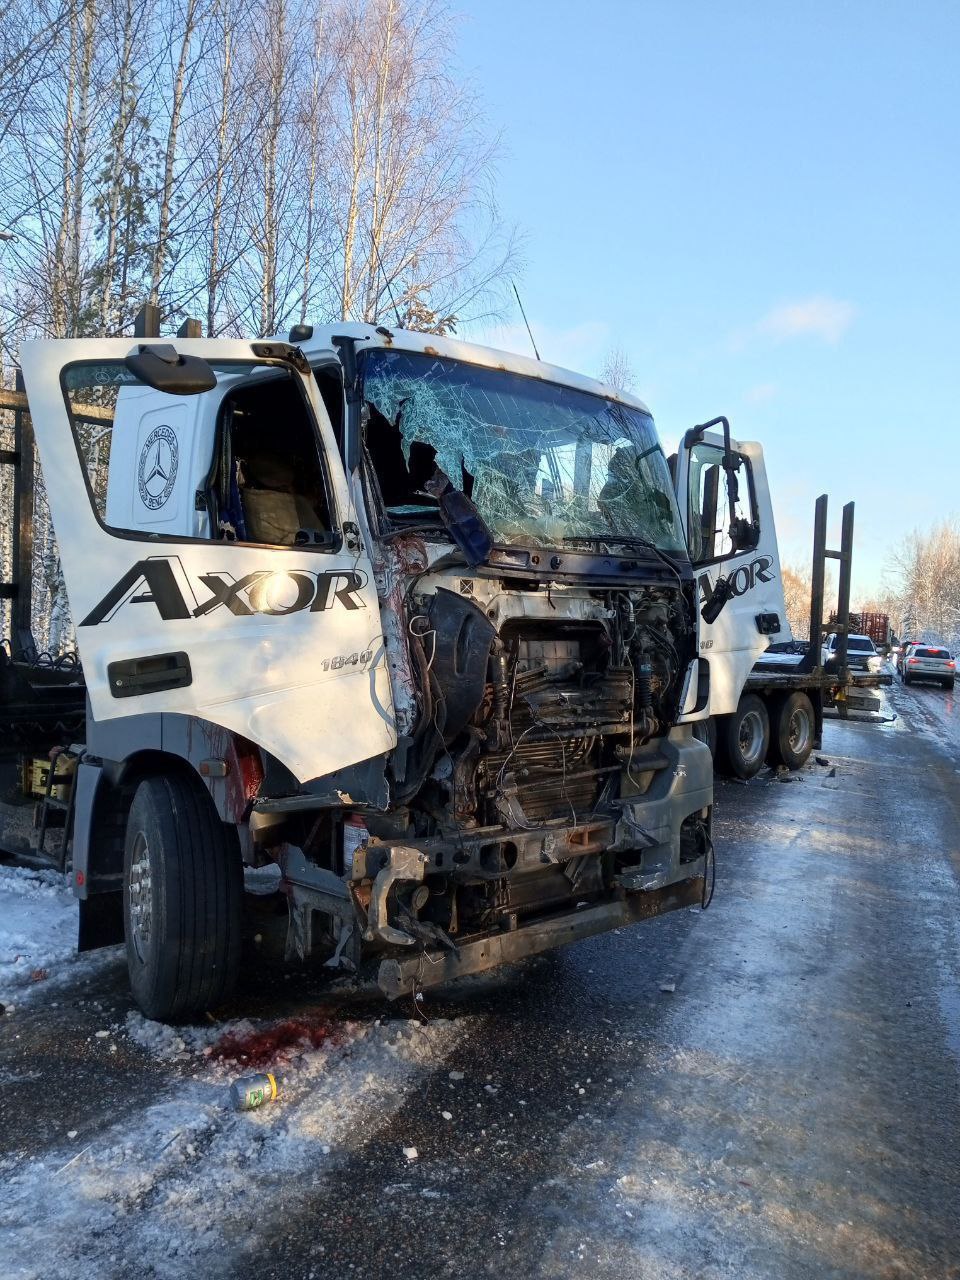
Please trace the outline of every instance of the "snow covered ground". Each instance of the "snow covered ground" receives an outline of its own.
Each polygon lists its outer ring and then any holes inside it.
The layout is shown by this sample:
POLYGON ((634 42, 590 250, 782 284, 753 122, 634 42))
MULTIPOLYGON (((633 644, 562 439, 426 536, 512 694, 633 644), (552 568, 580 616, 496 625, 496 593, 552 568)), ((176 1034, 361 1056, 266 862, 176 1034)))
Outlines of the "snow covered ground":
POLYGON ((84 972, 91 972, 117 956, 117 947, 80 957, 76 951, 78 916, 77 902, 57 872, 0 866, 0 1001, 8 1010, 30 1002, 84 972))
MULTIPOLYGON (((192 1272, 204 1275, 229 1274, 244 1244, 248 1221, 262 1213, 265 1187, 313 1185, 370 1129, 391 1114, 424 1071, 432 1071, 466 1030, 468 1021, 355 1020, 309 1009, 296 1018, 241 1020, 175 1028, 148 1021, 135 1011, 107 1022, 92 1034, 108 1052, 139 1049, 169 1068, 167 1082, 143 1110, 107 1125, 90 1141, 78 1142, 76 1130, 67 1131, 65 1141, 35 1157, 8 1156, 0 1160, 0 1274, 4 1280, 70 1280, 90 1276, 148 1276, 166 1280, 192 1272), (230 1104, 230 1082, 264 1068, 279 1077, 280 1098, 256 1112, 237 1113, 230 1104)), ((103 958, 75 956, 77 905, 57 874, 0 867, 0 1000, 5 1008, 1 1029, 15 1036, 18 1021, 103 958)), ((4 1080, 5 1105, 12 1103, 17 1079, 4 1080)), ((83 1115, 84 1099, 77 1097, 76 1111, 83 1115)))
POLYGON ((960 1015, 954 835, 960 818, 953 700, 894 686, 889 701, 900 717, 888 723, 828 722, 825 758, 780 786, 775 776, 718 788, 719 885, 714 905, 587 941, 506 975, 502 972, 427 997, 428 1024, 408 1017, 412 1007, 333 999, 308 980, 251 982, 220 1021, 170 1028, 142 1018, 125 992, 123 949, 75 957, 76 907, 58 876, 0 868, 0 1178, 0 1280, 164 1280, 206 1276, 253 1280, 521 1275, 553 1280, 821 1280, 943 1280, 960 1255, 957 1093, 960 1015), (280 1078, 279 1100, 247 1114, 231 1109, 228 1086, 240 1076, 267 1069, 280 1078))
MULTIPOLYGON (((208 1276, 232 1273, 251 1223, 270 1210, 268 1187, 276 1194, 287 1180, 291 1191, 316 1184, 364 1136, 373 1117, 378 1124, 395 1110, 423 1072, 433 1070, 465 1028, 447 1021, 339 1022, 318 1048, 295 1040, 268 1062, 280 1078, 280 1098, 255 1112, 238 1113, 230 1107, 229 1084, 246 1069, 234 1058, 217 1057, 215 1046, 231 1036, 238 1045, 268 1029, 246 1022, 176 1032, 130 1014, 124 1027, 109 1027, 109 1035, 129 1035, 164 1058, 183 1062, 187 1069, 141 1114, 109 1128, 78 1152, 67 1146, 17 1164, 7 1173, 0 1209, 0 1246, 5 1280, 70 1280, 87 1275, 148 1276, 169 1280, 190 1273, 208 1276)), ((407 1147, 404 1157, 416 1160, 415 1148, 407 1147)))

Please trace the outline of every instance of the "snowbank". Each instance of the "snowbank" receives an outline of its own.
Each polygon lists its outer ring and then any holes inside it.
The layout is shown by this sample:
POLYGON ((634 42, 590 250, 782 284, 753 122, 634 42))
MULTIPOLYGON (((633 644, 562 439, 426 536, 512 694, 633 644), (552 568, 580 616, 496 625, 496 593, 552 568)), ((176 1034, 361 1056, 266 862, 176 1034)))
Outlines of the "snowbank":
POLYGON ((76 948, 79 909, 61 874, 50 871, 0 866, 0 1002, 9 1007, 31 998, 35 990, 78 963, 76 948))

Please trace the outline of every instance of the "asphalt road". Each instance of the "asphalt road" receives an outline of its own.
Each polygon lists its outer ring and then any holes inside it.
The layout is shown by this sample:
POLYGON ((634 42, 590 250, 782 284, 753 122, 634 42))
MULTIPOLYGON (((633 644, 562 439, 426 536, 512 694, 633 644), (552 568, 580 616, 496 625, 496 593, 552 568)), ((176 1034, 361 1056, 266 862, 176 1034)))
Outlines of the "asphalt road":
MULTIPOLYGON (((937 688, 896 686, 890 699, 899 719, 889 725, 829 722, 820 758, 799 775, 719 786, 717 804, 718 883, 714 905, 587 942, 425 1001, 427 1053, 395 1080, 378 1057, 343 1104, 350 1122, 319 1147, 320 1121, 304 1091, 256 1115, 258 1146, 244 1151, 243 1180, 226 1185, 212 1155, 159 1174, 84 1233, 83 1184, 58 1183, 64 1126, 73 1124, 94 1155, 159 1099, 186 1097, 201 1057, 159 1062, 133 1038, 118 1036, 112 1053, 94 1028, 121 1021, 129 1007, 117 958, 0 1028, 0 1083, 0 1136, 0 1175, 23 1200, 28 1165, 51 1242, 66 1228, 80 1236, 69 1259, 40 1259, 30 1272, 12 1209, 0 1222, 0 1241, 17 1245, 18 1269, 0 1275, 132 1275, 222 1274, 253 1280, 331 1276, 476 1277, 482 1276, 678 1278, 960 1277, 960 699, 937 688), (205 1196, 218 1229, 209 1248, 191 1238, 205 1196), (175 1248, 163 1245, 163 1223, 185 1235, 175 1248), (271 1146, 271 1127, 284 1127, 284 1147, 271 1146), (36 1164, 49 1151, 50 1189, 36 1164), (59 1195, 74 1205, 65 1228, 59 1195)), ((255 989, 246 1011, 265 1021, 319 1010, 314 993, 296 983, 255 989)), ((410 1009, 324 1005, 322 1017, 368 1027, 409 1026, 410 1009)), ((224 1138, 214 1121, 203 1133, 211 1153, 224 1138)))

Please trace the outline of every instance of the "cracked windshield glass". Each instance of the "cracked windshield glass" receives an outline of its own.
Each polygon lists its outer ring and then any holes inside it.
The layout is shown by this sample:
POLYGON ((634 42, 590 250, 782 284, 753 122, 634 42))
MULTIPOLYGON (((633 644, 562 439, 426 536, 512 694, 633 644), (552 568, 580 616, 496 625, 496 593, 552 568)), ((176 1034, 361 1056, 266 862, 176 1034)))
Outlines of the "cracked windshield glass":
POLYGON ((397 525, 424 524, 437 519, 437 502, 424 487, 437 468, 472 500, 498 543, 555 546, 565 542, 628 539, 647 540, 666 552, 686 552, 665 458, 648 414, 624 404, 538 379, 434 357, 395 351, 370 351, 362 363, 366 452, 377 476, 387 514, 397 525))

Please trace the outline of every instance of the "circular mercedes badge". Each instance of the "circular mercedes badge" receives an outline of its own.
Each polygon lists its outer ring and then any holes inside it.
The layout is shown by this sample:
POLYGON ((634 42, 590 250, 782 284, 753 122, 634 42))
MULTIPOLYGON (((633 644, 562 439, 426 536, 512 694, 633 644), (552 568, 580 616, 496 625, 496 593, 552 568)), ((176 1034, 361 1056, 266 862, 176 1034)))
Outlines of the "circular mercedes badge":
POLYGON ((176 480, 179 450, 176 435, 169 426, 161 425, 151 431, 144 444, 140 454, 138 474, 140 496, 144 505, 152 510, 157 510, 165 504, 171 495, 176 480))

